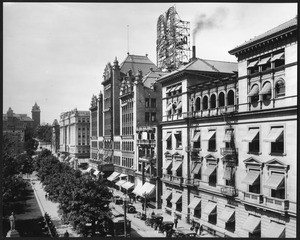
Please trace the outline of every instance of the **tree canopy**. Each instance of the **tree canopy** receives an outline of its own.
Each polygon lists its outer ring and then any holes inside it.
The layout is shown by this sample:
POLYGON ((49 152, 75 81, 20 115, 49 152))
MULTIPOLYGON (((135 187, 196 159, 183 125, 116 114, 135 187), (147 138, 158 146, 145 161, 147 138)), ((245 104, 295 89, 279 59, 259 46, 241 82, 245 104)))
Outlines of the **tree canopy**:
POLYGON ((51 142, 52 134, 52 126, 48 124, 43 124, 45 125, 41 125, 37 126, 36 131, 35 129, 35 134, 36 138, 37 138, 42 141, 49 142, 51 142))

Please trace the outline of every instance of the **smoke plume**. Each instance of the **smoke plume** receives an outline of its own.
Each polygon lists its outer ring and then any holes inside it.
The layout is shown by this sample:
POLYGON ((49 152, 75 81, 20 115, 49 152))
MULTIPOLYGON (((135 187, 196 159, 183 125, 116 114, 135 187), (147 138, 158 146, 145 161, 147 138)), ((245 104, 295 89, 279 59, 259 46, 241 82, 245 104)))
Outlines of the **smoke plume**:
POLYGON ((196 21, 195 26, 192 32, 193 42, 193 46, 195 43, 196 36, 201 30, 208 29, 219 28, 223 24, 221 24, 224 19, 227 15, 227 9, 223 8, 217 8, 215 12, 209 16, 205 14, 202 14, 197 17, 196 21))

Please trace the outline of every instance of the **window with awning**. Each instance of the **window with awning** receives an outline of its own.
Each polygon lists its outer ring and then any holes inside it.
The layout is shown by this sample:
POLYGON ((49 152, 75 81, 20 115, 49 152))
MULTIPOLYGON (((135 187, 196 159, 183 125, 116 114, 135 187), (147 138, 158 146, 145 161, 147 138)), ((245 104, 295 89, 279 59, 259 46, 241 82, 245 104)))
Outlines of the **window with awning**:
POLYGON ((166 113, 167 112, 171 111, 172 107, 172 103, 171 105, 170 103, 166 109, 166 113))
POLYGON ((251 130, 250 128, 247 134, 243 139, 242 141, 245 142, 252 142, 259 132, 259 128, 252 128, 251 130))
POLYGON ((165 169, 169 169, 170 168, 172 164, 172 160, 167 160, 164 165, 163 168, 165 169))
POLYGON ((196 130, 193 137, 191 140, 193 142, 198 142, 200 138, 201 132, 199 131, 196 132, 196 130))
POLYGON ((268 135, 264 140, 266 142, 275 142, 280 139, 281 136, 282 138, 283 134, 283 127, 272 127, 271 130, 268 135))
POLYGON ((208 141, 213 137, 216 132, 215 130, 210 130, 210 132, 209 130, 207 134, 205 134, 205 136, 201 139, 204 141, 208 141))
POLYGON ((210 216, 208 215, 212 215, 216 214, 216 203, 212 202, 208 202, 208 203, 205 207, 203 213, 204 214, 210 216))
POLYGON ((214 172, 215 174, 216 170, 217 165, 208 165, 206 169, 203 174, 204 175, 208 176, 209 178, 214 172))
POLYGON ((248 184, 249 185, 253 185, 258 179, 260 175, 260 172, 258 171, 249 171, 246 176, 242 181, 242 183, 248 184))
POLYGON ((142 140, 147 140, 148 138, 148 133, 144 131, 143 133, 142 131, 142 140))
POLYGON ((235 210, 234 208, 226 207, 225 208, 220 215, 219 218, 225 222, 225 223, 230 222, 236 221, 235 220, 235 210))
POLYGON ((266 82, 263 86, 263 87, 259 93, 259 95, 262 95, 271 94, 271 83, 270 82, 266 82))
POLYGON ((253 233, 260 230, 260 226, 261 220, 260 218, 253 215, 249 215, 245 222, 244 223, 242 227, 242 228, 250 233, 253 233))
POLYGON ((182 102, 179 102, 179 103, 176 108, 176 110, 178 110, 182 109, 182 102))
POLYGON ((264 187, 272 189, 277 190, 281 187, 282 187, 284 179, 284 174, 280 174, 272 173, 268 180, 267 181, 264 185, 264 187))
POLYGON ((275 54, 274 57, 273 55, 270 61, 272 62, 279 59, 284 59, 284 53, 277 53, 279 54, 275 54))
POLYGON ((179 90, 183 88, 181 87, 183 86, 179 85, 175 87, 174 91, 178 91, 179 90))
POLYGON ((256 66, 258 62, 258 60, 257 60, 250 62, 247 67, 249 68, 252 67, 256 66))
MULTIPOLYGON (((277 223, 273 221, 272 220, 268 227, 266 231, 267 235, 264 237, 272 238, 284 238, 285 229, 285 225, 277 223)), ((261 236, 263 237, 265 236, 261 236)))
POLYGON ((201 163, 197 163, 194 167, 192 171, 192 173, 197 174, 199 174, 201 167, 201 163))
POLYGON ((201 208, 201 198, 194 198, 188 206, 188 208, 193 209, 193 210, 196 209, 196 210, 201 208))
POLYGON ((174 194, 173 195, 171 201, 172 203, 176 204, 180 202, 181 202, 182 198, 182 194, 176 193, 174 194))
POLYGON ((268 57, 261 59, 258 64, 258 65, 262 65, 268 63, 269 62, 271 57, 268 57))
POLYGON ((250 97, 257 96, 259 93, 259 87, 256 83, 255 85, 253 85, 249 93, 248 92, 248 97, 250 97))
POLYGON ((168 141, 171 137, 172 133, 168 132, 165 136, 162 141, 168 141))
POLYGON ((147 164, 144 168, 145 171, 148 171, 150 168, 150 164, 147 164))
POLYGON ((172 171, 177 171, 182 165, 182 161, 175 161, 174 165, 173 166, 172 171))
POLYGON ((168 190, 166 190, 162 196, 162 199, 168 200, 171 196, 172 195, 172 191, 168 190))

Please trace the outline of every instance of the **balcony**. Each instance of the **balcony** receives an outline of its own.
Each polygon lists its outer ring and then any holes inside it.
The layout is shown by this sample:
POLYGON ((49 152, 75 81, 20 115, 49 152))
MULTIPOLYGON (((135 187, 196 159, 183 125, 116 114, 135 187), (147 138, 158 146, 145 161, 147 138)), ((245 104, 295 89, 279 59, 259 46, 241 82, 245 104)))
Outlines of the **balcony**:
POLYGON ((162 180, 165 181, 171 182, 172 180, 171 176, 172 178, 172 176, 168 174, 163 174, 162 180))
POLYGON ((255 193, 247 192, 243 192, 243 199, 245 202, 257 204, 261 204, 263 201, 263 196, 264 195, 255 193))
POLYGON ((151 139, 153 140, 149 140, 143 139, 145 140, 139 139, 137 140, 137 144, 143 145, 147 145, 151 144, 151 145, 155 144, 155 140, 151 139))
POLYGON ((181 177, 175 176, 171 176, 171 181, 175 184, 182 185, 183 181, 183 178, 181 177))
POLYGON ((228 155, 233 155, 238 152, 238 148, 220 148, 220 151, 221 155, 225 156, 228 155))
POLYGON ((235 187, 229 186, 225 186, 221 188, 221 192, 222 194, 227 196, 234 197, 238 195, 238 191, 235 187))
POLYGON ((207 110, 202 110, 202 117, 206 117, 209 116, 209 109, 205 109, 207 110))
POLYGON ((193 152, 197 153, 201 151, 203 149, 199 148, 195 148, 192 146, 187 146, 186 148, 185 146, 185 151, 188 152, 193 152))
POLYGON ((194 186, 194 179, 184 179, 184 184, 190 186, 194 186))
POLYGON ((266 205, 266 206, 277 210, 284 211, 288 210, 289 208, 289 200, 276 198, 265 196, 264 199, 264 205, 266 205))
POLYGON ((184 112, 186 113, 182 113, 183 118, 186 118, 184 119, 188 118, 192 118, 194 116, 192 112, 184 112))

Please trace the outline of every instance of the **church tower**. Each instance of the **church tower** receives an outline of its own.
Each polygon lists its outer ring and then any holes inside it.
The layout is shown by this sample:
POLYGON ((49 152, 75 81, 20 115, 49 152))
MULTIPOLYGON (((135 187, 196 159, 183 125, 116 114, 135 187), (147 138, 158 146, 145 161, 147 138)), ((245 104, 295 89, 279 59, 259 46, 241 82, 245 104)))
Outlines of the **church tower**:
POLYGON ((36 128, 39 124, 40 126, 40 108, 37 104, 36 102, 35 104, 32 108, 32 119, 34 120, 33 127, 36 128))

